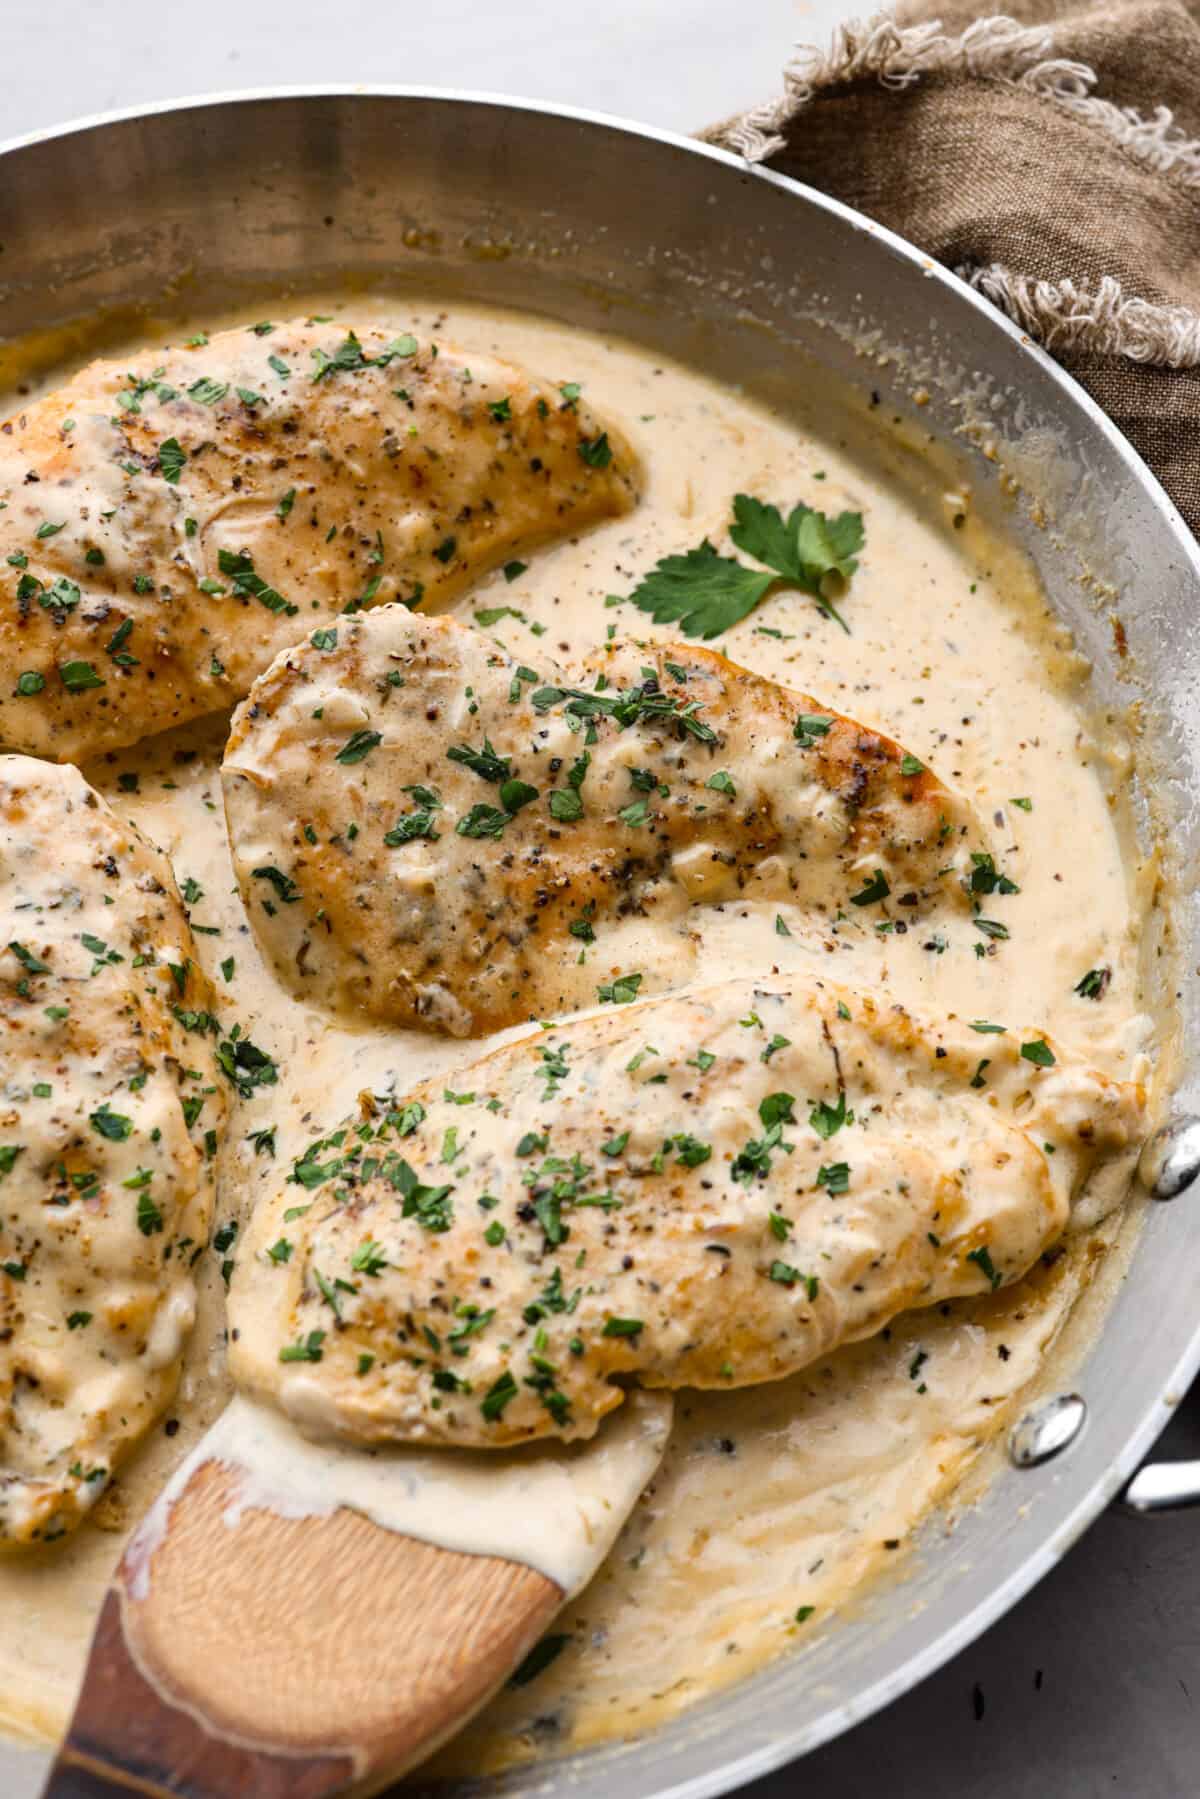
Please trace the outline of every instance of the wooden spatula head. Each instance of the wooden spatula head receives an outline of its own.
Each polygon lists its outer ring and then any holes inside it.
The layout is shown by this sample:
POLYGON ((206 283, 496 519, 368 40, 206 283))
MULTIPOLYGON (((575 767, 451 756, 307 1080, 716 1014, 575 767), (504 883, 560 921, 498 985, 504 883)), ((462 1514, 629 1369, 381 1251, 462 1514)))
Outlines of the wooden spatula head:
MULTIPOLYGON (((304 1515, 302 1495, 282 1513, 245 1488, 246 1470, 223 1459, 219 1422, 133 1536, 104 1602, 74 1716, 46 1789, 46 1799, 100 1799, 100 1795, 170 1795, 190 1799, 321 1799, 334 1793, 372 1793, 427 1756, 468 1719, 522 1660, 569 1595, 566 1585, 516 1560, 441 1547, 389 1528, 346 1506, 304 1515)), ((644 1395, 630 1401, 646 1427, 630 1433, 628 1455, 605 1460, 605 1526, 596 1532, 587 1573, 597 1566, 660 1457, 670 1422, 670 1400, 644 1395)), ((576 1466, 600 1448, 572 1452, 576 1466)))

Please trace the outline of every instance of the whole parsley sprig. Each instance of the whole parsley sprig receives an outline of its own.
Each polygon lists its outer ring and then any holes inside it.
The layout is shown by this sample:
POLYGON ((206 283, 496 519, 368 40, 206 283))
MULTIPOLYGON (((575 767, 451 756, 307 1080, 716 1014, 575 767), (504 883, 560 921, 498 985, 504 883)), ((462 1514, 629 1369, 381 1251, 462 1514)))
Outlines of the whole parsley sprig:
POLYGON ((778 507, 741 493, 733 499, 734 516, 729 535, 735 547, 768 566, 764 570, 719 554, 707 537, 697 548, 661 559, 628 597, 658 623, 678 623, 685 634, 711 640, 750 614, 771 587, 780 582, 810 594, 823 614, 837 622, 849 635, 849 627, 835 605, 833 597, 856 570, 864 539, 862 513, 844 512, 832 519, 801 502, 785 518, 778 507))

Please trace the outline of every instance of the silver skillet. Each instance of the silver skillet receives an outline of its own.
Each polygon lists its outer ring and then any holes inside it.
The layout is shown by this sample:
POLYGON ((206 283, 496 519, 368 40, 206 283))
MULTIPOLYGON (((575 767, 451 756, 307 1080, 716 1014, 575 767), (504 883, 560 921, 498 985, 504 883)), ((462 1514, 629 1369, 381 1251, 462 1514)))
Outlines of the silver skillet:
MULTIPOLYGON (((560 316, 683 357, 774 402, 839 381, 877 396, 881 415, 907 417, 965 459, 975 495, 1033 555, 1051 601, 1093 664, 1097 694, 1118 708, 1140 699, 1182 889, 1180 967, 1200 966, 1200 699, 1200 555, 1157 483, 1086 395, 974 294, 908 245, 819 194, 681 138, 589 114, 478 96, 375 88, 254 93, 109 116, 0 146, 0 339, 112 307, 158 300, 180 280, 218 309, 241 291, 317 286, 350 270, 560 316), (1118 653, 1114 603, 1129 651, 1118 653)), ((1172 1205, 1152 1205, 1112 1307, 1083 1306, 1070 1380, 1089 1403, 1082 1430, 1077 1406, 1052 1415, 1071 1439, 1054 1458, 1003 1471, 950 1535, 931 1527, 899 1584, 880 1587, 823 1639, 646 1737, 482 1783, 472 1791, 581 1799, 695 1799, 729 1791, 832 1737, 913 1686, 993 1622, 1041 1577, 1130 1478, 1200 1363, 1198 1188, 1172 1205)), ((1182 1125, 1152 1169, 1164 1191, 1183 1182, 1199 1159, 1200 1061, 1184 1049, 1173 1116, 1182 1125)), ((11 1799, 36 1793, 47 1758, 0 1744, 0 1793, 11 1799)), ((1146 1469, 1134 1489, 1148 1504, 1189 1482, 1146 1469)), ((1183 1044, 1200 1043, 1193 986, 1183 983, 1183 1044)), ((897 629, 907 597, 897 589, 897 629)))

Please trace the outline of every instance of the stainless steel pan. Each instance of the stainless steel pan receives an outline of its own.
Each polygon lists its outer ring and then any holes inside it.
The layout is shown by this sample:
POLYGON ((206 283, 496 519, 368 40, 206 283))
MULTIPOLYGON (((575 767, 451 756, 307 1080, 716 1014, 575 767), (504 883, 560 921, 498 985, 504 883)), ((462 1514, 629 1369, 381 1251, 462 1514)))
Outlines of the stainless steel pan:
MULTIPOLYGON (((1118 707, 1142 696, 1182 879, 1182 967, 1200 966, 1200 911, 1193 893, 1200 832, 1200 562, 1195 544, 1153 479, 1087 396, 983 302, 909 246, 820 195, 687 141, 599 117, 474 96, 382 89, 251 94, 87 122, 0 148, 0 338, 104 308, 159 299, 180 282, 217 306, 240 288, 310 287, 347 269, 549 312, 681 355, 772 399, 834 376, 877 393, 886 412, 911 417, 966 458, 979 499, 1008 512, 1009 527, 1035 557, 1049 596, 1094 664, 1098 692, 1118 707), (1130 653, 1117 654, 1111 612, 1115 598, 1130 653)), ((951 1536, 931 1530, 902 1588, 881 1588, 828 1637, 643 1740, 483 1784, 487 1793, 692 1798, 728 1791, 841 1731, 910 1687, 984 1629, 1043 1575, 1132 1474, 1200 1363, 1199 1238, 1189 1196, 1150 1207, 1128 1274, 1109 1310, 1078 1323, 1097 1335, 1071 1377, 1089 1403, 1086 1425, 1056 1458, 1003 1472, 951 1536)), ((0 1747, 0 1790, 10 1799, 36 1791, 41 1759, 0 1747)), ((1200 1112, 1200 1062, 1184 1056, 1176 1115, 1200 1112)), ((1183 994, 1185 1044, 1199 1041, 1192 983, 1183 994)), ((1186 1137, 1174 1158, 1190 1170, 1197 1151, 1186 1137)))

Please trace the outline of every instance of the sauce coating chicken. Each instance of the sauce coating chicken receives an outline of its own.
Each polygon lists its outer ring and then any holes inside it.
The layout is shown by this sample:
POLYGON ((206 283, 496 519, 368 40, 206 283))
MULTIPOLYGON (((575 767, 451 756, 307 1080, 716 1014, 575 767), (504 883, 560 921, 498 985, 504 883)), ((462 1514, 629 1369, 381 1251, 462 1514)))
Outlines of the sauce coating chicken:
POLYGON ((222 770, 234 865, 250 919, 279 977, 292 992, 341 1013, 466 1036, 593 1003, 627 969, 640 932, 664 929, 672 934, 673 985, 687 981, 695 955, 688 933, 689 906, 738 898, 793 901, 819 915, 911 919, 938 905, 966 909, 971 854, 984 840, 971 808, 891 740, 702 648, 609 643, 567 673, 543 659, 534 672, 470 627, 392 607, 318 633, 274 662, 235 717, 222 770))
POLYGON ((595 419, 568 384, 567 393, 505 362, 367 328, 357 334, 331 322, 263 324, 140 354, 127 362, 95 362, 0 427, 0 743, 62 760, 81 760, 232 704, 284 646, 347 607, 447 599, 518 549, 625 511, 637 497, 637 461, 616 431, 595 419))
POLYGON ((0 758, 0 1297, 0 1547, 52 1540, 71 1530, 99 1497, 120 1460, 161 1414, 173 1395, 196 1300, 189 1269, 207 1241, 212 1199, 210 1171, 226 1109, 206 1035, 212 991, 195 962, 192 934, 167 859, 97 797, 78 772, 15 755, 0 758))
POLYGON ((231 1286, 232 1372, 242 1389, 279 1405, 303 1430, 368 1442, 398 1440, 478 1447, 591 1435, 631 1379, 652 1387, 722 1388, 774 1380, 882 1327, 897 1313, 1016 1281, 1061 1232, 1085 1183, 1126 1181, 1142 1123, 1143 1093, 1085 1068, 1033 1032, 991 1034, 982 1069, 978 1036, 960 1021, 919 1015, 861 991, 796 978, 728 983, 539 1031, 457 1071, 453 1092, 438 1077, 400 1097, 364 1098, 359 1113, 311 1144, 255 1215, 231 1286))

